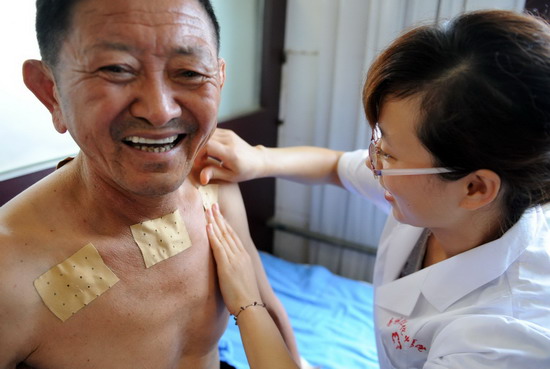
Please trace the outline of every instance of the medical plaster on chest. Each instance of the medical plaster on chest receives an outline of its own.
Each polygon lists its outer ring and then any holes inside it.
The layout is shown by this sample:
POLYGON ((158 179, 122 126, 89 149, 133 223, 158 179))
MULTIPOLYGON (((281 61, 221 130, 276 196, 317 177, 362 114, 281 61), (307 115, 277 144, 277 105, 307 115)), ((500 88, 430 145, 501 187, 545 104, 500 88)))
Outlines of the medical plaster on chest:
MULTIPOLYGON (((64 261, 58 264, 34 280, 35 288, 47 308, 63 322, 97 298, 117 283, 119 279, 103 261, 99 253, 91 242, 64 261)), ((150 267, 182 252, 191 246, 191 241, 183 220, 178 210, 156 219, 129 226, 135 241, 141 251, 146 268, 150 267)), ((217 200, 217 185, 211 185, 198 188, 205 209, 210 208, 217 200)))

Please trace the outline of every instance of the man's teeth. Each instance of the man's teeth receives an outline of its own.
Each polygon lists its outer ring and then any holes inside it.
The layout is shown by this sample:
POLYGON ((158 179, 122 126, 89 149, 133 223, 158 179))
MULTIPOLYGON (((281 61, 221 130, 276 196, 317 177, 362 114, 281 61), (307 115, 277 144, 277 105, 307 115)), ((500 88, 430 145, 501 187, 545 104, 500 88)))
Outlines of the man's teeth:
POLYGON ((160 153, 168 151, 175 147, 178 135, 173 136, 161 139, 153 139, 136 136, 125 137, 124 141, 131 145, 134 148, 143 151, 149 152, 160 153))
POLYGON ((179 137, 176 135, 162 139, 152 139, 141 137, 135 136, 131 136, 124 139, 126 141, 133 142, 131 143, 138 144, 164 144, 173 143, 179 137))
POLYGON ((135 148, 139 150, 149 152, 160 153, 168 151, 172 149, 175 145, 171 145, 173 144, 165 146, 160 147, 142 146, 132 146, 135 148))

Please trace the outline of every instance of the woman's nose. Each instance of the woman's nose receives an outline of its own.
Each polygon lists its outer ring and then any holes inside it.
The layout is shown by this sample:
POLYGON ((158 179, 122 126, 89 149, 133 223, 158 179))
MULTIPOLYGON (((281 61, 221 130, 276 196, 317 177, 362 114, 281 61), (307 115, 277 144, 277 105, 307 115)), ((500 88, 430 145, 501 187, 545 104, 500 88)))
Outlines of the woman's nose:
POLYGON ((182 109, 178 101, 176 93, 170 86, 169 83, 161 80, 153 80, 140 86, 140 91, 138 91, 137 96, 130 107, 130 112, 134 117, 143 119, 147 121, 152 125, 157 126, 161 126, 169 122, 173 119, 180 117, 182 113, 182 109))

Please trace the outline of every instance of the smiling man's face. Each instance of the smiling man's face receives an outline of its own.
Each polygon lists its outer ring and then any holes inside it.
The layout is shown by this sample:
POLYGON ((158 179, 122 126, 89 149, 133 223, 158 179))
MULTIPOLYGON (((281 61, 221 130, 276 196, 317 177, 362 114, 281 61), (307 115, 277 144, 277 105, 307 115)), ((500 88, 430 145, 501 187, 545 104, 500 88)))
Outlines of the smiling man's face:
POLYGON ((56 105, 53 112, 55 127, 62 132, 68 130, 82 150, 83 159, 90 173, 117 187, 135 194, 150 196, 166 194, 178 188, 189 173, 196 155, 215 129, 221 89, 224 81, 224 62, 217 57, 217 45, 212 24, 202 6, 195 0, 86 0, 76 5, 71 28, 62 46, 55 72, 56 105))

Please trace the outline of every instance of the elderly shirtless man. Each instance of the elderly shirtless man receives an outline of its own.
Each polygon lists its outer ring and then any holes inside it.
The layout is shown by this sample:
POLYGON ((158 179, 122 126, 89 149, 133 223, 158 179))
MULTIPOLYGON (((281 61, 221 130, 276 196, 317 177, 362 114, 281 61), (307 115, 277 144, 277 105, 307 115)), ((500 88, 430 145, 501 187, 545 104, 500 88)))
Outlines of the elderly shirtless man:
MULTIPOLYGON (((37 32, 43 60, 26 61, 23 68, 25 84, 51 112, 55 128, 62 133, 68 131, 82 149, 77 157, 2 207, 0 213, 0 368, 214 369, 219 367, 217 343, 228 321, 216 277, 215 266, 208 243, 203 202, 197 183, 190 174, 194 159, 215 129, 220 93, 225 77, 224 61, 218 58, 218 25, 208 0, 38 0, 37 32), (170 243, 155 234, 156 227, 169 229, 170 243)), ((244 207, 237 186, 220 186, 216 195, 223 213, 242 237, 257 265, 262 298, 280 328, 291 352, 297 358, 295 343, 286 314, 270 288, 248 231, 244 207)))

